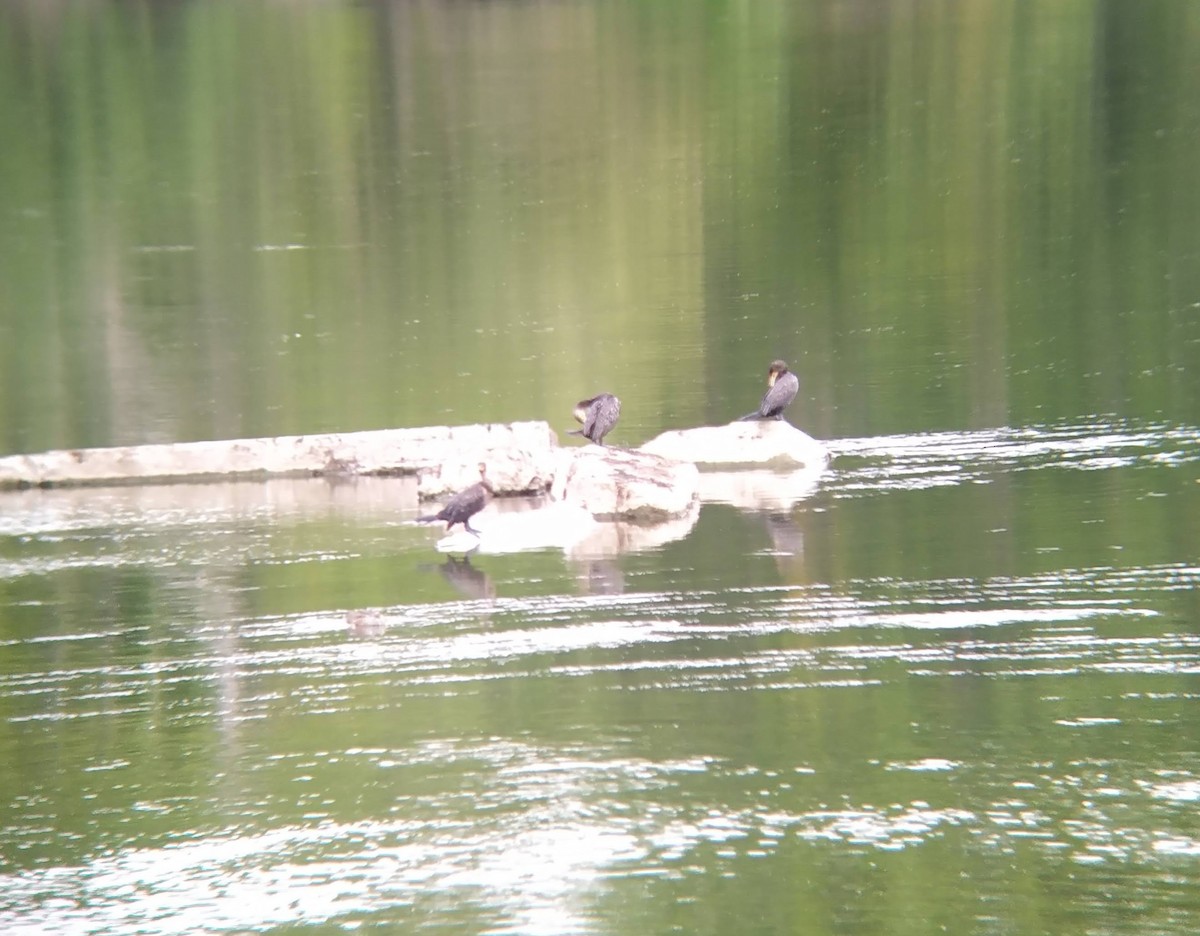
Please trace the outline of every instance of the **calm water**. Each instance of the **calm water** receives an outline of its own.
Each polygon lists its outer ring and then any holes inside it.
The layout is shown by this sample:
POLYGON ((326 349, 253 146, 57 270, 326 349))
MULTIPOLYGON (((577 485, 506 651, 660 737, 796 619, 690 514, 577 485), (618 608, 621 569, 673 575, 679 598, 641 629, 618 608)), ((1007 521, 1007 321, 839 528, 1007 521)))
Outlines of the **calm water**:
POLYGON ((1057 3, 115 3, 7 2, 0 21, 0 451, 533 418, 567 428, 574 400, 608 388, 625 401, 614 443, 634 445, 661 429, 729 420, 754 406, 770 359, 785 356, 803 378, 791 421, 830 442, 833 464, 821 478, 709 474, 698 514, 659 530, 606 529, 565 547, 451 560, 435 551, 410 481, 375 479, 0 493, 0 930, 16 934, 320 932, 1193 934, 1200 926, 1200 130, 1200 4, 1057 3))

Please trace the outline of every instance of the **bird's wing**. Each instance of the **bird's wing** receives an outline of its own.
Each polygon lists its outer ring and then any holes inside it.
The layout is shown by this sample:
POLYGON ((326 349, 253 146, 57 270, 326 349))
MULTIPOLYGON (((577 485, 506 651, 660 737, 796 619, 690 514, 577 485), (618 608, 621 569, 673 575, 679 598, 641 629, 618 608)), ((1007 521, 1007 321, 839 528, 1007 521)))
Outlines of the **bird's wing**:
POLYGON ((612 430, 618 420, 620 413, 620 399, 613 395, 608 395, 600 400, 595 408, 596 412, 595 422, 601 422, 605 433, 612 430))
POLYGON ((443 508, 442 513, 451 516, 458 512, 468 505, 473 495, 473 487, 458 492, 451 496, 443 508))
POLYGON ((595 431, 598 416, 601 408, 599 404, 594 402, 588 408, 586 412, 586 418, 584 424, 583 435, 589 438, 591 438, 595 431))
POLYGON ((765 394, 760 405, 759 413, 765 416, 773 410, 781 410, 791 403, 798 391, 798 379, 790 373, 777 381, 765 394), (787 377, 793 378, 789 381, 787 377))
POLYGON ((757 413, 758 416, 765 416, 770 412, 772 405, 772 396, 775 391, 775 386, 771 386, 762 397, 757 413))

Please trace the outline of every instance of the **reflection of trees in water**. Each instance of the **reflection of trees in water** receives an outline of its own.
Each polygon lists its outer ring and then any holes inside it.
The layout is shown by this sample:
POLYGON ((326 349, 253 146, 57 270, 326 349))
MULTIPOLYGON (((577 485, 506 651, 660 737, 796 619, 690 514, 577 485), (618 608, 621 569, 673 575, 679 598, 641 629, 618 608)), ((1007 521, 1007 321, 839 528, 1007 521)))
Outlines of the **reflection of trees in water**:
MULTIPOLYGON (((801 303, 806 356, 790 341, 815 435, 850 426, 914 426, 914 399, 922 402, 921 426, 971 419, 985 426, 1038 418, 1043 393, 1063 413, 1091 413, 1099 392, 1113 409, 1190 412, 1189 383, 1166 378, 1178 368, 1181 298, 1195 294, 1197 188, 1192 175, 1199 70, 1190 64, 1195 4, 1075 4, 1059 18, 1030 18, 1020 26, 1021 68, 1000 53, 980 59, 982 95, 928 80, 921 69, 890 69, 879 86, 848 66, 811 83, 786 54, 764 54, 753 87, 795 101, 785 116, 675 92, 679 74, 706 75, 717 87, 741 78, 739 54, 714 62, 704 13, 695 12, 680 30, 672 5, 633 5, 613 19, 610 43, 586 43, 564 61, 556 44, 541 45, 542 5, 363 4, 364 15, 328 18, 324 5, 271 5, 261 18, 224 3, 198 28, 178 33, 214 93, 195 96, 191 82, 118 82, 91 108, 64 107, 61 143, 79 159, 49 159, 40 108, 5 108, 6 154, 25 174, 25 190, 74 193, 59 213, 29 205, 0 216, 0 239, 24 245, 0 260, 5 285, 23 299, 0 314, 23 337, 0 346, 0 370, 12 374, 10 412, 1 432, 8 451, 153 438, 235 438, 313 426, 422 425, 449 411, 465 422, 500 417, 534 326, 540 353, 561 363, 519 377, 526 400, 577 399, 579 295, 625 339, 605 349, 610 372, 634 379, 644 426, 729 413, 760 366, 762 343, 742 339, 793 333, 796 313, 778 302, 742 302, 739 315, 649 316, 627 296, 640 293, 656 309, 704 301, 703 258, 801 303), (354 248, 324 255, 301 290, 294 271, 264 277, 255 303, 244 303, 244 278, 259 267, 228 232, 260 230, 259 218, 303 217, 316 242, 354 248), (900 125, 953 127, 957 141, 936 173, 908 147, 873 151, 874 121, 855 121, 838 148, 802 117, 835 103, 849 114, 874 113, 879 100, 921 102, 889 113, 900 125), (829 233, 812 195, 854 175, 869 149, 890 197, 848 185, 837 189, 845 222, 829 233), (157 107, 213 129, 197 152, 182 133, 148 137, 125 128, 157 107), (464 289, 446 269, 485 267, 501 256, 510 264, 505 290, 464 289), (470 195, 494 173, 495 150, 479 141, 498 141, 523 173, 482 205, 470 195), (638 69, 647 17, 671 42, 671 69, 638 69), (281 109, 299 73, 324 75, 322 106, 281 109), (1112 152, 1121 153, 1122 187, 1156 210, 1115 212, 1108 190, 1112 152), (919 303, 879 301, 895 283, 880 271, 910 268, 921 283, 919 303), (450 343, 438 315, 397 322, 395 311, 458 305, 465 319, 450 343), (1011 160, 986 158, 997 112, 1013 113, 1011 160), (340 197, 312 200, 304 186, 282 185, 302 160, 340 197), (1097 47, 1135 81, 1123 95, 1095 78, 1097 47), (231 36, 266 53, 217 62, 203 51, 231 36), (560 248, 566 230, 593 260, 590 265, 542 263, 560 248), (354 297, 355 327, 343 337, 329 297, 354 297), (929 334, 941 335, 935 400, 924 359, 929 334), (270 43, 281 23, 322 36, 319 42, 270 43), (738 216, 715 242, 694 219, 738 216), (447 202, 462 206, 431 239, 427 221, 447 202), (750 119, 745 148, 710 146, 750 119), (513 216, 528 218, 526 250, 511 251, 513 216), (825 246, 800 259, 772 244, 818 241, 825 246), (281 348, 275 322, 313 322, 281 348), (430 30, 452 51, 429 73, 430 30), (622 185, 630 160, 650 170, 645 186, 622 185), (895 204, 941 204, 894 224, 895 204), (229 115, 226 98, 248 86, 263 89, 229 115), (742 186, 721 185, 733 166, 755 165, 742 186), (405 354, 401 385, 394 357, 362 352, 377 345, 405 354), (326 331, 334 335, 310 361, 300 350, 326 331), (731 155, 737 162, 674 158, 680 152, 731 155), (574 76, 548 83, 529 78, 540 68, 574 76), (1089 342, 1071 341, 1081 315, 1089 316, 1089 342), (608 212, 572 195, 596 189, 608 212), (1057 129, 1053 148, 1038 145, 1048 123, 1057 129), (877 363, 871 382, 860 379, 864 359, 877 363), (595 277, 591 270, 621 267, 622 277, 595 277), (1041 314, 1070 302, 1074 315, 1041 314), (532 322, 529 295, 544 297, 532 322), (1120 279, 1122 290, 1088 287, 1120 279), (442 379, 465 368, 472 380, 442 379), (644 189, 663 194, 645 206, 644 189)), ((178 47, 137 41, 146 25, 139 5, 121 5, 95 30, 93 5, 14 0, 2 9, 5 31, 30 47, 28 58, 4 61, 9 84, 62 88, 64 101, 86 101, 91 74, 169 70, 178 47), (62 36, 76 37, 93 69, 63 68, 62 36)), ((986 4, 967 24, 930 4, 910 6, 924 41, 943 55, 1011 29, 1005 4, 986 4)), ((728 24, 729 48, 791 49, 810 19, 761 16, 728 24)), ((908 42, 909 16, 857 0, 853 22, 881 42, 908 42)), ((554 7, 567 23, 590 21, 587 4, 554 7)))

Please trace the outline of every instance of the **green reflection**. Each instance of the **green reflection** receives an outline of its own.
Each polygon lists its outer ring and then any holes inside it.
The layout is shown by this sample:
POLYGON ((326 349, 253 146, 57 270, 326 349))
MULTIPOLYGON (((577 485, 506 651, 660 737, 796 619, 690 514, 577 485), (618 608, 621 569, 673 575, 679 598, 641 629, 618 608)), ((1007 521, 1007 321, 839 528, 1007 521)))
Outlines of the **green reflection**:
POLYGON ((731 418, 757 397, 765 361, 782 354, 806 377, 797 420, 820 436, 1036 422, 1096 412, 1190 420, 1196 410, 1197 194, 1193 154, 1199 141, 1195 6, 1162 2, 1139 10, 1081 0, 1044 9, 1003 2, 863 8, 840 5, 440 4, 9 4, 0 18, 0 125, 6 144, 0 266, 4 375, 0 433, 6 450, 519 418, 563 420, 570 402, 603 387, 627 399, 621 442, 636 442, 662 427, 731 418))
MULTIPOLYGON (((793 419, 826 438, 1035 423, 1192 427, 1199 409, 1200 6, 1174 2, 742 3, 24 3, 0 8, 0 441, 5 450, 541 417, 566 427, 572 402, 604 388, 625 400, 615 443, 742 414, 760 397, 766 362, 783 355, 805 381, 793 419)), ((708 505, 689 539, 592 567, 554 552, 471 560, 489 583, 466 595, 396 500, 378 513, 207 517, 203 492, 161 530, 135 500, 121 521, 1 537, 0 791, 6 912, 61 895, 33 874, 50 866, 86 878, 92 861, 334 826, 329 842, 266 847, 262 866, 344 859, 343 879, 410 849, 447 859, 522 859, 541 832, 628 834, 632 858, 595 857, 595 877, 573 905, 593 932, 1195 932, 1195 705, 1197 500, 1194 441, 1179 461, 1091 470, 1007 465, 968 484, 857 493, 834 483, 796 510, 766 517, 708 505), (355 640, 340 623, 344 610, 371 606, 393 615, 379 640, 355 640), (1060 616, 976 626, 967 613, 1049 609, 1060 616), (532 631, 550 646, 507 655, 483 652, 532 631), (843 830, 861 814, 889 835, 865 844, 843 830), (951 607, 969 623, 931 631, 919 618, 951 607), (737 829, 728 842, 691 831, 714 815, 737 829), (621 643, 622 626, 665 639, 621 643)), ((450 931, 504 925, 504 897, 449 885, 417 863, 415 893, 392 878, 333 922, 403 925, 423 913, 450 931)))

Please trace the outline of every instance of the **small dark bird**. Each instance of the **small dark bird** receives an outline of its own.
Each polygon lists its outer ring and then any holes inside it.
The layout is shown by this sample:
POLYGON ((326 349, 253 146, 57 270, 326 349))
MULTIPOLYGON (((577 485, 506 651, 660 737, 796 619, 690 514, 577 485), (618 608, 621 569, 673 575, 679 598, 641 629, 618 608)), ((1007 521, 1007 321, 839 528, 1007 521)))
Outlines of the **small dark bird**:
POLYGON ((799 381, 795 374, 789 371, 787 364, 781 360, 776 360, 770 366, 768 373, 768 389, 761 401, 757 410, 740 418, 740 421, 751 420, 782 419, 782 412, 795 398, 799 389, 799 381))
POLYGON ((603 445, 604 438, 618 422, 621 406, 620 401, 614 394, 602 393, 595 397, 578 402, 574 410, 574 418, 584 426, 582 430, 570 430, 569 434, 579 434, 599 445, 603 445))
POLYGON ((479 531, 471 527, 469 520, 486 506, 495 492, 486 475, 486 465, 482 463, 479 466, 480 481, 452 496, 438 513, 417 518, 419 522, 445 521, 447 533, 455 525, 461 523, 467 531, 478 536, 479 531))

